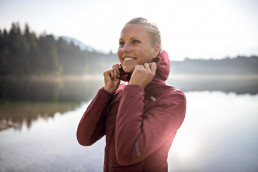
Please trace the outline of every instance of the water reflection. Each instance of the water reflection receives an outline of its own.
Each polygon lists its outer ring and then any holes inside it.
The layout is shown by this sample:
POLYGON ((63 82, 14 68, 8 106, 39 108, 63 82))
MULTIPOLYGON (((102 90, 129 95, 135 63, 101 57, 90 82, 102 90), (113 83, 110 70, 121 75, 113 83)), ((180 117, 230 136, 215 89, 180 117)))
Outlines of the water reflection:
POLYGON ((233 92, 239 94, 251 94, 253 95, 258 93, 258 76, 256 75, 213 75, 181 75, 177 76, 177 75, 169 78, 168 82, 172 85, 185 91, 218 91, 227 92, 225 93, 233 92))
MULTIPOLYGON (((98 89, 103 86, 103 80, 102 76, 85 79, 81 78, 51 79, 18 79, 0 80, 0 131, 10 127, 20 129, 24 122, 29 128, 34 120, 35 121, 40 117, 46 118, 53 117, 56 112, 62 114, 79 106, 83 102, 90 100, 94 97, 98 89)), ((186 92, 191 91, 198 91, 209 90, 207 91, 219 90, 225 92, 234 92, 238 94, 258 94, 258 76, 250 76, 242 77, 236 76, 210 77, 197 75, 191 76, 172 76, 172 77, 168 79, 168 84, 172 85, 186 92)))
MULTIPOLYGON (((257 171, 258 167, 257 163, 258 155, 258 137, 257 133, 258 129, 257 123, 258 119, 257 113, 258 107, 258 95, 251 95, 247 94, 239 95, 235 93, 227 93, 215 91, 211 92, 207 91, 186 92, 187 102, 187 112, 185 120, 176 137, 168 156, 169 171, 180 171, 184 172, 191 171, 206 171, 210 172, 225 171, 244 171, 248 172, 257 171)), ((64 114, 56 113, 53 118, 44 119, 40 117, 37 121, 32 124, 30 129, 22 125, 21 130, 17 131, 10 129, 0 132, 0 166, 2 171, 98 171, 102 171, 104 154, 105 138, 103 138, 93 145, 89 147, 83 147, 78 144, 75 133, 80 119, 88 104, 84 103, 81 106, 64 114)))
POLYGON ((248 171, 246 172, 257 171, 258 165, 257 166, 258 151, 257 147, 258 143, 258 137, 257 133, 258 129, 257 124, 258 118, 257 114, 258 106, 258 95, 252 96, 247 94, 243 95, 237 95, 234 93, 226 94, 222 92, 189 92, 187 94, 188 106, 186 118, 182 127, 179 131, 172 148, 170 151, 169 161, 171 164, 171 170, 174 171, 248 171))
POLYGON ((87 101, 93 97, 97 91, 99 87, 103 84, 101 80, 96 79, 86 80, 81 79, 77 80, 62 80, 58 79, 50 80, 29 80, 22 79, 18 80, 0 80, 0 131, 7 128, 12 127, 17 129, 21 128, 23 122, 26 123, 27 127, 30 127, 32 122, 37 120, 40 117, 46 118, 53 117, 56 112, 63 113, 73 109, 79 106, 82 102, 87 101))
POLYGON ((62 80, 64 79, 47 79, 49 80, 41 79, 33 80, 29 79, 9 80, 0 80, 0 99, 3 101, 12 102, 16 101, 41 102, 77 102, 79 103, 83 101, 88 100, 93 96, 95 92, 104 82, 100 79, 93 79, 85 80, 81 78, 73 80, 73 79, 62 80))

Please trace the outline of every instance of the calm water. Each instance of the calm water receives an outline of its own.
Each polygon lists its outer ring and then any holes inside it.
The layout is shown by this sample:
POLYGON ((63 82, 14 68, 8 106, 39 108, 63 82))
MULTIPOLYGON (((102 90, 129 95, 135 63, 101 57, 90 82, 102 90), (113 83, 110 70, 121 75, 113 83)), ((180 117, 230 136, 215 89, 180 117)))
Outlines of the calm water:
MULTIPOLYGON (((105 138, 103 138, 92 146, 88 147, 79 146, 76 137, 77 126, 82 115, 91 100, 103 83, 97 79, 92 80, 76 81, 54 81, 48 82, 22 81, 18 82, 14 81, 2 82, 0 88, 1 101, 0 110, 0 121, 3 123, 11 122, 10 127, 0 131, 0 171, 102 171, 104 154, 105 138)), ((188 80, 184 82, 181 78, 177 80, 169 80, 170 84, 176 85, 184 90, 187 98, 187 112, 185 120, 178 133, 170 150, 168 159, 169 171, 241 171, 245 172, 258 171, 258 113, 257 115, 258 107, 257 80, 248 81, 238 80, 235 79, 230 81, 225 80, 188 80)))

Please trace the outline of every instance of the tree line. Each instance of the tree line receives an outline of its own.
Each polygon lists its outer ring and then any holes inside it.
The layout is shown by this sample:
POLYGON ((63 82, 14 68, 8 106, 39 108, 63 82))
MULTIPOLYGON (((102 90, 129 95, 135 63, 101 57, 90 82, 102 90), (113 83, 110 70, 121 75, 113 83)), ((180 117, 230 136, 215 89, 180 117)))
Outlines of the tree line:
POLYGON ((201 59, 191 59, 187 58, 183 61, 178 62, 174 61, 171 62, 171 67, 172 73, 177 74, 214 74, 245 75, 258 75, 258 56, 254 55, 250 56, 238 56, 234 58, 229 58, 229 57, 222 59, 211 59, 207 60, 201 59))
POLYGON ((12 23, 10 30, 8 31, 5 29, 0 30, 0 76, 9 76, 48 75, 79 75, 87 73, 97 73, 108 64, 116 60, 116 54, 104 54, 92 51, 82 50, 72 42, 68 43, 68 42, 61 38, 55 39, 53 35, 49 34, 42 34, 38 36, 31 30, 28 24, 25 24, 24 30, 21 28, 19 23, 12 23))
MULTIPOLYGON (((42 34, 38 36, 34 33, 26 23, 24 29, 21 29, 19 23, 12 23, 10 30, 0 29, 0 76, 32 76, 34 75, 39 76, 52 75, 56 76, 61 75, 75 75, 103 73, 104 70, 110 69, 112 65, 119 62, 116 54, 111 53, 107 54, 91 51, 81 49, 72 42, 68 42, 61 37, 57 39, 51 34, 42 34)), ((171 60, 171 72, 175 74, 258 74, 258 57, 254 55, 249 57, 243 56, 238 56, 235 58, 226 58, 218 60, 191 59, 187 58, 183 61, 177 62, 171 60)))

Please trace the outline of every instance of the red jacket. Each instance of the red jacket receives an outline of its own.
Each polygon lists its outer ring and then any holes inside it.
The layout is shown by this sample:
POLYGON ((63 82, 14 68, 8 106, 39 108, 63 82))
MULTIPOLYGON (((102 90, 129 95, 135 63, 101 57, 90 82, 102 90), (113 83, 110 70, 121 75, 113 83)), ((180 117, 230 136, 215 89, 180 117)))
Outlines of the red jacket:
POLYGON ((170 147, 178 129, 181 125, 184 119, 186 110, 186 99, 183 92, 165 84, 165 81, 168 77, 170 70, 169 60, 167 54, 164 50, 158 57, 156 76, 150 84, 144 89, 136 85, 129 85, 121 84, 115 94, 107 93, 103 88, 99 90, 96 96, 88 107, 79 124, 77 131, 77 136, 78 142, 82 145, 87 146, 91 145, 101 138, 106 134, 106 141, 104 167, 104 172, 131 172, 135 171, 158 172, 168 171, 167 158, 170 147))

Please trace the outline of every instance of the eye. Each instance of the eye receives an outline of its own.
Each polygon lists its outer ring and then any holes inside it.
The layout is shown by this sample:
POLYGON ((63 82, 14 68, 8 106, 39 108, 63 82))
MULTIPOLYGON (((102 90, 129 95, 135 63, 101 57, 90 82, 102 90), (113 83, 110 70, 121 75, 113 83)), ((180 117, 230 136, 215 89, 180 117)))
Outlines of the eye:
POLYGON ((121 41, 120 40, 119 45, 120 47, 124 46, 125 42, 121 41))
POLYGON ((140 41, 135 39, 135 40, 132 41, 132 44, 136 44, 140 43, 140 41))

